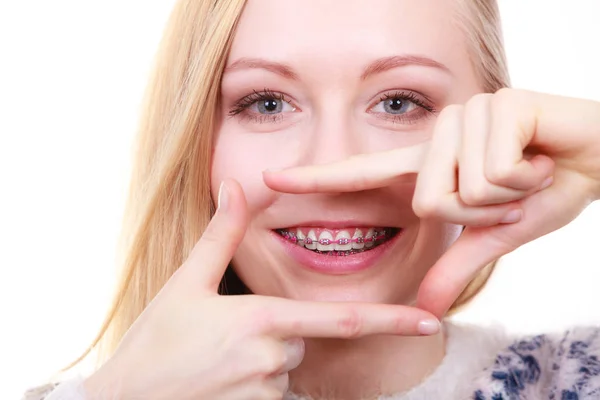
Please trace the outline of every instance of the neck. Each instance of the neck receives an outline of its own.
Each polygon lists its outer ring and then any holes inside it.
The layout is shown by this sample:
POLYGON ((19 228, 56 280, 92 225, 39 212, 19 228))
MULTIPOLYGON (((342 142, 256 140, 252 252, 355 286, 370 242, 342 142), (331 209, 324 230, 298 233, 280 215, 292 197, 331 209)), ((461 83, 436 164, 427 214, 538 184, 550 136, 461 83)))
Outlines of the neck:
POLYGON ((444 333, 433 336, 423 337, 374 336, 356 340, 306 339, 306 352, 304 360, 300 366, 290 373, 291 391, 315 399, 334 399, 357 400, 375 399, 380 395, 386 395, 403 392, 416 386, 432 373, 441 362, 445 353, 445 340, 444 333))

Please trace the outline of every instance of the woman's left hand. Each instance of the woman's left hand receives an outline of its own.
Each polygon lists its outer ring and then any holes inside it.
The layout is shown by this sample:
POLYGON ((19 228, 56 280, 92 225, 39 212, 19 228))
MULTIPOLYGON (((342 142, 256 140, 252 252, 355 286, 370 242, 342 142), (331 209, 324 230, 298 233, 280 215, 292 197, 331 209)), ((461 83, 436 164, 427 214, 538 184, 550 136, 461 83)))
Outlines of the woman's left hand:
POLYGON ((476 95, 464 105, 453 105, 445 108, 438 117, 431 141, 416 146, 377 153, 357 155, 330 165, 300 167, 264 173, 265 183, 274 190, 287 193, 344 192, 374 189, 394 184, 402 175, 418 173, 413 203, 414 212, 421 218, 434 218, 466 226, 464 232, 427 274, 420 287, 417 302, 418 306, 438 316, 443 316, 467 285, 486 265, 526 243, 562 227, 574 219, 589 203, 600 198, 600 103, 512 89, 502 89, 496 93, 476 95))

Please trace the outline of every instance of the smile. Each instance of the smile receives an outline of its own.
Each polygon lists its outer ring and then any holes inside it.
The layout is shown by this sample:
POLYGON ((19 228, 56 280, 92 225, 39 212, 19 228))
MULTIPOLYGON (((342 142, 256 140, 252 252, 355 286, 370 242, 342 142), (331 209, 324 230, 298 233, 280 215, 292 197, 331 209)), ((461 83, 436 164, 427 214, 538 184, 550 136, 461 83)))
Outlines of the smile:
POLYGON ((400 228, 382 227, 361 227, 342 229, 333 229, 310 227, 298 227, 294 228, 278 229, 274 231, 282 236, 285 240, 300 247, 318 254, 334 256, 348 256, 368 251, 374 249, 392 239, 400 232, 400 228))

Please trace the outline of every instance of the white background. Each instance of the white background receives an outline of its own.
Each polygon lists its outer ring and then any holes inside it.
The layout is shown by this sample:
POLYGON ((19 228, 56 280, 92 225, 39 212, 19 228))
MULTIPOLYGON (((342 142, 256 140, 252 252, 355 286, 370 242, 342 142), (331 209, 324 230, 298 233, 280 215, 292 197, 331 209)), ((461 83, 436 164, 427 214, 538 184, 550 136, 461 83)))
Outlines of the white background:
MULTIPOLYGON (((95 1, 69 0, 0 0, 0 324, 0 399, 17 399, 26 386, 37 384, 80 354, 96 333, 111 295, 116 241, 129 174, 130 147, 137 119, 140 100, 157 42, 173 1, 111 0, 95 1)), ((572 324, 600 321, 600 234, 600 208, 595 204, 570 226, 513 253, 501 263, 489 287, 460 318, 481 323, 498 322, 515 332, 530 332, 559 329, 572 324)), ((600 22, 600 0, 500 0, 504 21, 507 49, 514 86, 523 88, 600 100, 600 22)))

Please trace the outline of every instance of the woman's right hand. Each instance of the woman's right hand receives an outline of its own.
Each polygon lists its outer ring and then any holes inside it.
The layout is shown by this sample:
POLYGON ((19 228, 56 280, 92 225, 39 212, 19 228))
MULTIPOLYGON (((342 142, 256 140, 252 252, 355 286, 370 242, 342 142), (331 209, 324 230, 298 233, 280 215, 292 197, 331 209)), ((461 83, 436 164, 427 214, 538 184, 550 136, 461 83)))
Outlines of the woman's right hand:
POLYGON ((432 314, 412 307, 375 304, 305 302, 253 295, 221 296, 217 292, 220 281, 238 245, 244 237, 248 221, 246 204, 242 189, 235 181, 227 181, 221 188, 218 210, 204 234, 187 259, 129 329, 112 358, 84 383, 90 400, 118 399, 177 400, 195 399, 260 400, 281 399, 288 387, 288 372, 300 364, 304 354, 304 337, 336 338, 353 338, 376 334, 415 335, 427 334, 438 322, 432 314))

